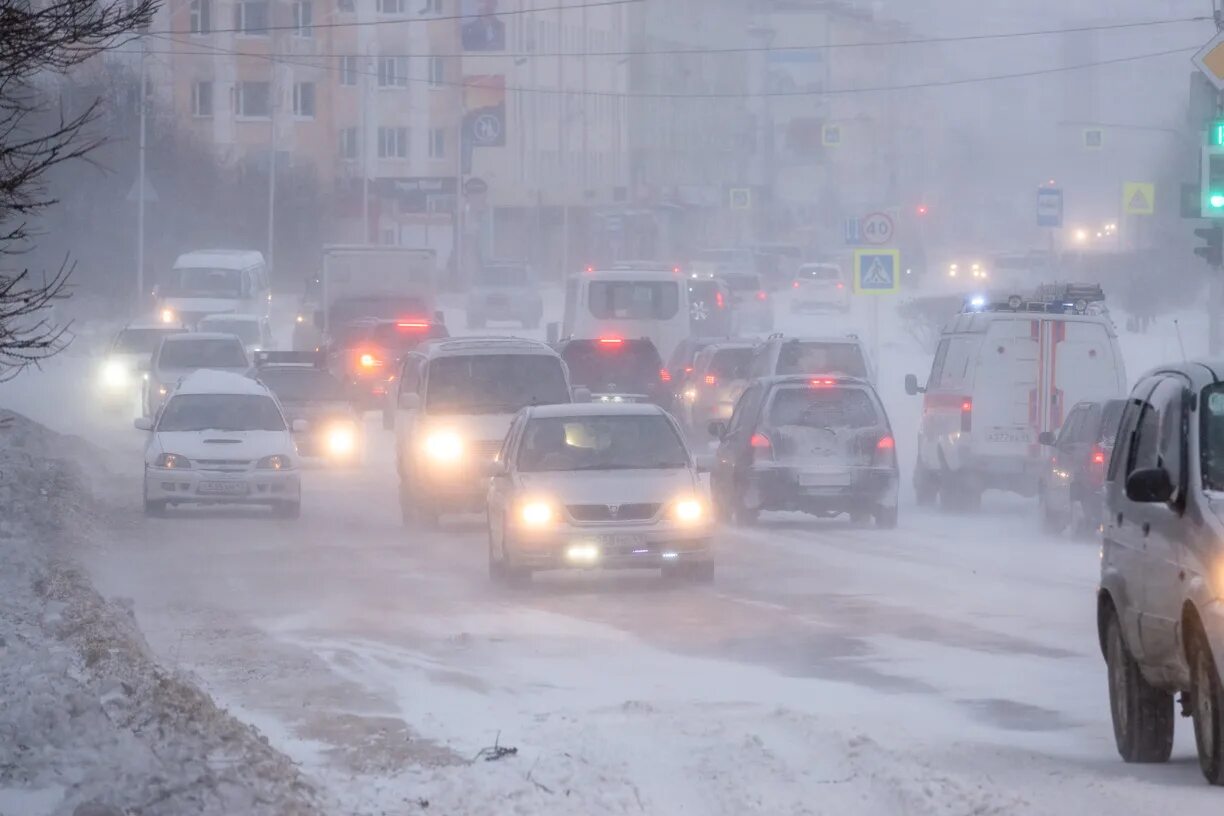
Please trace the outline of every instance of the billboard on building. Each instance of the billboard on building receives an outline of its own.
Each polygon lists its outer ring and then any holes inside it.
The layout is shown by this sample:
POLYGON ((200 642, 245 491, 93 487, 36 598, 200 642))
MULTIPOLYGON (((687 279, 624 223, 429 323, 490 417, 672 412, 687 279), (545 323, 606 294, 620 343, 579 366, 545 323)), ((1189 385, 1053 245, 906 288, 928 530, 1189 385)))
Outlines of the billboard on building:
POLYGON ((495 52, 504 51, 506 47, 506 37, 505 24, 497 14, 498 8, 498 0, 461 0, 460 6, 462 19, 461 28, 461 40, 464 52, 495 52))

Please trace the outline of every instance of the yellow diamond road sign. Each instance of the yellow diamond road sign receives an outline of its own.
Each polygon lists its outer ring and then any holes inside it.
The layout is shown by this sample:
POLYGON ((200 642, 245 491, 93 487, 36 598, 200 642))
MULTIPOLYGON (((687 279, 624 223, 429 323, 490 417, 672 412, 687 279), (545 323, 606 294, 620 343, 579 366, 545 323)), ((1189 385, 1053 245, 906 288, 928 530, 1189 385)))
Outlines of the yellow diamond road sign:
POLYGON ((1123 192, 1123 204, 1125 213, 1129 215, 1154 215, 1155 203, 1155 187, 1154 183, 1132 182, 1125 182, 1123 192))
POLYGON ((1192 61, 1218 90, 1224 91, 1224 32, 1219 33, 1194 56, 1192 61))

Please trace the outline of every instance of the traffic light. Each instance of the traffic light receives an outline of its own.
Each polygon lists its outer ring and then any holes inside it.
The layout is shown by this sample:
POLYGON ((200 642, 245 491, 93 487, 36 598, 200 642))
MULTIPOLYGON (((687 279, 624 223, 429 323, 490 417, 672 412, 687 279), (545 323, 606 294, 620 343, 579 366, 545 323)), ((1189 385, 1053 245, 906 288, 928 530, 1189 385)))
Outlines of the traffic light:
POLYGON ((1224 226, 1215 225, 1208 227, 1200 228, 1195 230, 1195 235, 1204 240, 1204 246, 1195 248, 1194 253, 1205 260, 1211 267, 1219 267, 1224 266, 1224 226))
POLYGON ((1201 218, 1224 218, 1224 146, 1209 145, 1203 148, 1201 175, 1201 218))

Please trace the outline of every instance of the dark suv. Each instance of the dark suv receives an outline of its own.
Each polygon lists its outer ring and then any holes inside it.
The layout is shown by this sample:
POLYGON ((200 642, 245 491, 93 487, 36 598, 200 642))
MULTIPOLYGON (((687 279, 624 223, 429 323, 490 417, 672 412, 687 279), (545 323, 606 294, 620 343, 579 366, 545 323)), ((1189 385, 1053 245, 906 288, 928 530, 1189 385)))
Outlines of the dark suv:
POLYGON ((771 377, 753 381, 738 399, 729 422, 713 421, 708 430, 721 440, 711 475, 711 495, 718 511, 742 525, 752 525, 764 510, 801 511, 827 518, 847 513, 858 523, 874 518, 879 527, 890 528, 897 524, 898 469, 893 434, 883 406, 870 383, 857 377, 771 377))
POLYGON ((1142 377, 1126 400, 1105 484, 1106 506, 1097 615, 1100 644, 1106 661, 1112 718, 1117 749, 1126 762, 1165 762, 1171 754, 1174 728, 1174 695, 1180 693, 1181 714, 1192 717, 1200 765, 1209 783, 1224 784, 1224 700, 1220 680, 1224 650, 1224 429, 1224 360, 1179 364, 1157 369, 1142 377))
POLYGON ((1102 522, 1105 476, 1114 446, 1125 400, 1108 400, 1098 402, 1088 401, 1073 405, 1059 432, 1042 432, 1039 442, 1049 450, 1049 459, 1039 478, 1039 503, 1042 526, 1046 532, 1058 533, 1070 525, 1075 533, 1097 533, 1102 522))

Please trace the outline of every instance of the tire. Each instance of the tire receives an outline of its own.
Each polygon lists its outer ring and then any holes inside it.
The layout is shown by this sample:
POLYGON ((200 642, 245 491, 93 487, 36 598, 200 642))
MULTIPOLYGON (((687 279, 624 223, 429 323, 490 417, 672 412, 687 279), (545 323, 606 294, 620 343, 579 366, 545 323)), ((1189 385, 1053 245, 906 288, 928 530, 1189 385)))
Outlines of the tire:
POLYGON ((1060 534, 1065 530, 1069 522, 1065 515, 1057 512, 1049 505, 1045 492, 1043 489, 1039 494, 1039 512, 1042 532, 1052 535, 1060 534))
POLYGON ((1221 691, 1221 682, 1210 647, 1201 630, 1196 630, 1190 640, 1190 662, 1192 685, 1192 715, 1196 746, 1200 767, 1205 778, 1212 785, 1224 785, 1224 713, 1221 709, 1224 697, 1221 691))
POLYGON ((1172 750, 1174 730, 1174 716, 1173 695, 1150 685, 1142 675, 1139 666, 1126 645, 1116 613, 1111 611, 1106 625, 1105 647, 1111 715, 1117 749, 1123 760, 1129 763, 1162 763, 1168 761, 1172 750))
POLYGON ((491 523, 488 527, 488 540, 487 544, 488 562, 488 572, 490 581, 496 585, 504 585, 507 583, 503 560, 495 559, 494 552, 492 529, 491 523))
POLYGON ((489 560, 490 578, 494 583, 511 588, 523 588, 531 585, 533 573, 529 568, 515 566, 510 560, 506 544, 508 537, 503 520, 502 551, 502 556, 500 560, 494 558, 491 526, 489 530, 489 560))
POLYGON ((165 500, 151 500, 146 498, 144 501, 144 512, 146 516, 156 518, 166 517, 168 504, 165 500))
POLYGON ((898 509, 895 507, 879 507, 874 514, 876 527, 882 529, 895 529, 898 522, 898 509))
POLYGON ((856 509, 849 513, 850 519, 852 524, 858 526, 864 526, 872 520, 872 514, 869 510, 861 509, 856 509))
POLYGON ((296 501, 284 502, 276 504, 273 509, 276 516, 283 519, 298 519, 301 515, 301 503, 300 499, 296 501))

